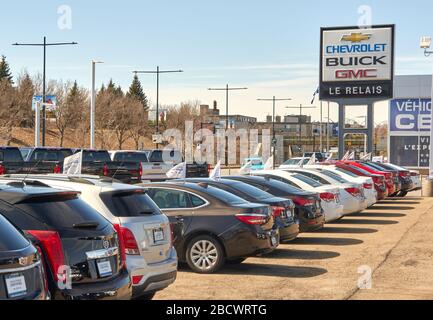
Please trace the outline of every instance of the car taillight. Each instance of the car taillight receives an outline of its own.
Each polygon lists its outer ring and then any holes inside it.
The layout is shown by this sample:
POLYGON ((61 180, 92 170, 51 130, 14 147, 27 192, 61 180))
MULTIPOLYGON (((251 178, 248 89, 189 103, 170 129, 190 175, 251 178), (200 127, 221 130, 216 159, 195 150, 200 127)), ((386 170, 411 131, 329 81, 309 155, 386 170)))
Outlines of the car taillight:
POLYGON ((2 165, 0 165, 0 175, 2 175, 6 174, 6 168, 2 165))
POLYGON ((107 164, 105 164, 103 168, 103 175, 106 177, 110 176, 109 175, 109 169, 107 164))
POLYGON ((139 165, 139 178, 141 178, 143 174, 143 167, 141 162, 139 165))
POLYGON ((276 207, 272 207, 272 213, 275 218, 277 217, 281 217, 282 213, 286 210, 284 207, 282 207, 274 206, 276 207))
POLYGON ((326 202, 332 202, 336 200, 336 198, 335 194, 328 192, 323 192, 325 193, 321 193, 320 196, 321 199, 326 202))
POLYGON ((123 244, 125 249, 125 254, 128 255, 140 255, 140 251, 137 243, 132 231, 127 228, 123 227, 120 227, 122 240, 123 240, 123 244))
POLYGON ((410 177, 410 173, 408 172, 399 172, 399 176, 403 178, 407 178, 410 177))
POLYGON ((114 227, 117 233, 118 237, 119 246, 121 262, 121 266, 122 268, 126 266, 126 252, 125 245, 123 239, 122 233, 122 229, 119 224, 114 224, 114 227))
POLYGON ((237 219, 246 224, 251 225, 262 225, 267 223, 268 221, 268 217, 264 215, 258 214, 237 214, 236 217, 237 219))
POLYGON ((364 189, 372 190, 371 189, 373 188, 373 184, 368 183, 364 183, 363 185, 364 189))
POLYGON ((313 199, 308 199, 300 197, 296 197, 292 199, 295 204, 299 206, 314 206, 315 204, 315 200, 313 199))
POLYGON ((361 192, 359 188, 346 188, 345 190, 354 197, 357 197, 361 195, 361 192))
POLYGON ((54 174, 61 174, 61 166, 58 164, 56 164, 53 171, 54 174))
POLYGON ((132 279, 133 285, 139 285, 144 276, 132 276, 132 279))
POLYGON ((53 231, 26 230, 28 233, 38 240, 46 253, 48 263, 51 268, 53 272, 54 281, 58 282, 64 275, 60 274, 62 267, 65 266, 65 258, 63 249, 60 237, 57 231, 53 231))
POLYGON ((208 165, 208 172, 210 175, 212 171, 212 167, 209 163, 208 165))

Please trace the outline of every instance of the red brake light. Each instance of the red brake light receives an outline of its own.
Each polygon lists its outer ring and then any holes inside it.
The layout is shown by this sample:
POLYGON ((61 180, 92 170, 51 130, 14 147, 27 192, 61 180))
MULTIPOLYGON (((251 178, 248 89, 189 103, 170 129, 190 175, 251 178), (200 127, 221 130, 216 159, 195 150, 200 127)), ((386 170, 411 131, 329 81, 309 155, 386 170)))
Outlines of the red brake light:
POLYGON ((405 178, 410 177, 410 172, 399 172, 399 176, 403 178, 405 178))
POLYGON ((412 172, 409 174, 413 177, 416 177, 420 175, 416 172, 412 172))
POLYGON ((122 229, 119 224, 114 224, 114 227, 118 235, 118 239, 119 245, 120 255, 122 268, 126 266, 126 253, 125 244, 123 240, 122 231, 122 229))
POLYGON ((59 274, 62 266, 65 266, 65 258, 63 249, 60 237, 57 231, 48 231, 30 230, 26 231, 37 239, 41 244, 48 258, 48 262, 53 272, 54 279, 56 282, 65 275, 59 274))
POLYGON ((6 168, 2 165, 0 165, 0 175, 2 175, 6 174, 6 168))
POLYGON ((285 208, 283 207, 272 207, 272 213, 275 218, 278 217, 280 217, 285 210, 285 208))
POLYGON ((315 200, 313 199, 307 199, 300 197, 296 197, 292 199, 294 200, 293 201, 296 205, 301 206, 313 206, 315 204, 315 200))
POLYGON ((264 215, 256 214, 237 214, 236 217, 237 219, 246 224, 251 225, 262 225, 267 223, 268 221, 268 217, 264 215))
POLYGON ((61 174, 61 166, 58 164, 56 164, 53 171, 54 174, 61 174))
POLYGON ((324 201, 328 202, 332 202, 336 200, 336 198, 335 194, 329 192, 325 192, 320 194, 320 198, 324 201))
POLYGON ((141 178, 143 174, 143 167, 141 162, 139 165, 139 178, 141 178))
POLYGON ((132 276, 132 279, 133 285, 139 285, 144 276, 132 276))
POLYGON ((110 176, 109 175, 109 169, 107 164, 105 164, 103 168, 103 175, 106 177, 110 176))
POLYGON ((364 183, 363 185, 364 189, 368 189, 369 190, 373 188, 373 184, 368 183, 364 183))
POLYGON ((355 197, 357 197, 361 195, 361 193, 359 189, 357 188, 346 188, 345 190, 350 194, 355 197))
POLYGON ((128 228, 120 227, 121 232, 121 236, 125 250, 125 254, 128 255, 140 255, 140 251, 135 238, 132 232, 128 228))

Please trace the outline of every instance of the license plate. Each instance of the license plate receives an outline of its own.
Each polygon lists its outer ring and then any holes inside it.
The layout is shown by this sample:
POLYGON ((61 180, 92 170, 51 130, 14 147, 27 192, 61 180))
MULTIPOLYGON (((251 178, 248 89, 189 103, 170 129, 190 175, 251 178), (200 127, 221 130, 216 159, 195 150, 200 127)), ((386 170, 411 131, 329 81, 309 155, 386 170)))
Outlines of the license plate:
POLYGON ((19 297, 24 296, 27 294, 27 289, 25 279, 26 278, 22 275, 12 275, 8 277, 6 277, 6 287, 9 298, 15 298, 19 297))
POLYGON ((163 229, 158 229, 153 231, 154 242, 157 242, 164 241, 164 233, 163 229))
POLYGON ((271 239, 271 245, 274 247, 278 245, 277 237, 276 236, 272 236, 271 239))
POLYGON ((106 260, 99 260, 98 262, 97 260, 97 265, 100 277, 108 277, 112 275, 113 274, 110 261, 106 260))
POLYGON ((284 210, 283 212, 282 210, 281 217, 285 219, 289 217, 288 216, 287 210, 284 210))

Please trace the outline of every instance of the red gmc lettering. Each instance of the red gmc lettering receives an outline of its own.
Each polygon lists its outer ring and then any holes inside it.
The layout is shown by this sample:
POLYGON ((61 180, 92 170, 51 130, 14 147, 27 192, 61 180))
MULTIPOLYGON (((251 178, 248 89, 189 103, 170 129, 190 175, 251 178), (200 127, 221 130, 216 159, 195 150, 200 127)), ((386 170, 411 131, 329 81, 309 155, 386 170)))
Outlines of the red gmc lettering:
POLYGON ((373 78, 377 78, 377 69, 364 69, 362 70, 337 70, 335 73, 335 77, 338 79, 358 79, 373 78))

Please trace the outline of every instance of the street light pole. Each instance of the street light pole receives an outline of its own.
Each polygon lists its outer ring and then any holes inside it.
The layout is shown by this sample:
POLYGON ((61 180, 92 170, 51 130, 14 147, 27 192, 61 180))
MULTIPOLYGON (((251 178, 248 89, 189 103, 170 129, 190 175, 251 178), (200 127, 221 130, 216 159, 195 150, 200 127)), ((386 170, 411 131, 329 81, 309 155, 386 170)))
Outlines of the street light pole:
POLYGON ((95 73, 96 69, 96 64, 104 63, 102 61, 98 61, 92 60, 92 82, 91 95, 90 126, 90 148, 93 149, 95 148, 95 117, 96 97, 96 77, 95 73))
MULTIPOLYGON (((226 130, 228 130, 229 124, 229 92, 232 91, 248 90, 248 88, 244 87, 230 87, 228 83, 225 88, 208 88, 209 91, 225 91, 226 93, 226 130)), ((225 161, 227 167, 228 165, 228 137, 226 134, 226 157, 225 161)))
POLYGON ((65 43, 61 42, 55 43, 48 43, 46 38, 44 35, 43 43, 15 43, 11 45, 16 46, 32 46, 43 47, 43 77, 42 110, 42 146, 46 146, 46 104, 45 106, 46 100, 46 51, 47 47, 52 46, 77 45, 79 43, 75 42, 65 43))
POLYGON ((316 107, 314 106, 303 106, 301 103, 299 107, 286 107, 286 109, 298 109, 300 110, 299 125, 299 145, 302 150, 302 123, 303 109, 316 109, 316 107))
MULTIPOLYGON (((141 74, 156 74, 157 81, 156 96, 156 135, 159 135, 160 131, 159 120, 159 96, 160 78, 160 74, 173 73, 182 73, 185 71, 181 70, 163 70, 161 71, 159 66, 158 65, 156 71, 133 71, 136 75, 141 74)), ((159 143, 156 143, 156 148, 159 149, 159 143)))
POLYGON ((272 137, 273 135, 272 143, 273 149, 272 147, 273 159, 273 169, 275 168, 276 162, 275 156, 276 152, 275 148, 276 146, 275 142, 276 140, 275 126, 276 108, 276 102, 279 101, 289 101, 293 100, 291 98, 279 99, 277 99, 274 95, 272 99, 256 99, 259 101, 267 101, 265 102, 272 101, 273 103, 273 108, 272 127, 272 137))

